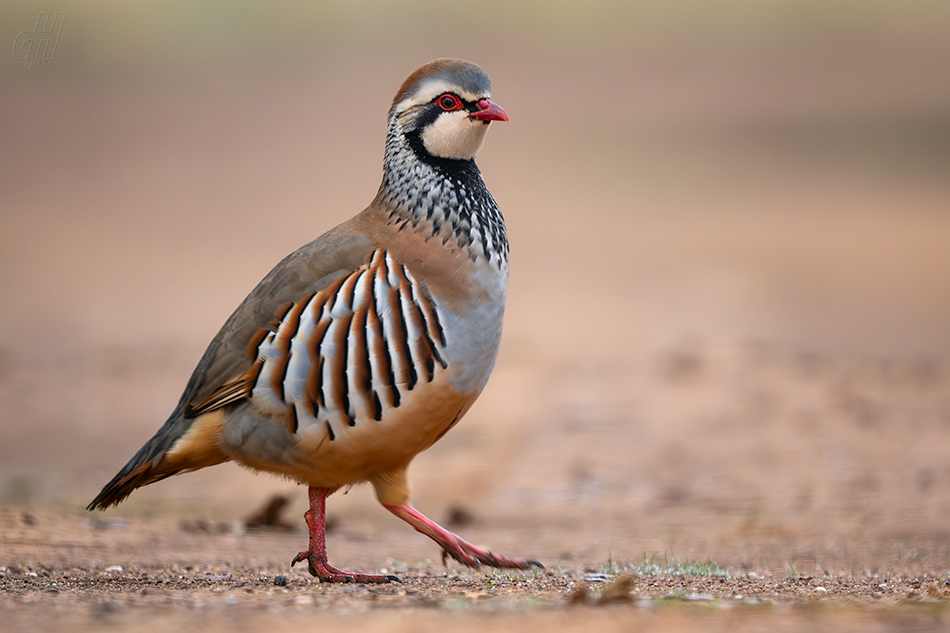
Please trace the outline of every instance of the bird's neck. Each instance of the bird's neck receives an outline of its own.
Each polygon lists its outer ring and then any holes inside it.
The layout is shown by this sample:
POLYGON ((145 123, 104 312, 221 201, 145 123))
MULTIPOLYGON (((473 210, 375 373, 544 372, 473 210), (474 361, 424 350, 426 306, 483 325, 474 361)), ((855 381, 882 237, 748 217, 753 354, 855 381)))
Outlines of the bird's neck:
POLYGON ((425 233, 433 238, 441 238, 444 243, 454 242, 460 248, 466 251, 473 261, 483 259, 501 269, 507 269, 508 245, 503 217, 482 179, 481 174, 473 160, 444 159, 430 155, 422 148, 414 147, 412 141, 391 124, 386 144, 383 181, 376 199, 388 212, 390 222, 425 233))

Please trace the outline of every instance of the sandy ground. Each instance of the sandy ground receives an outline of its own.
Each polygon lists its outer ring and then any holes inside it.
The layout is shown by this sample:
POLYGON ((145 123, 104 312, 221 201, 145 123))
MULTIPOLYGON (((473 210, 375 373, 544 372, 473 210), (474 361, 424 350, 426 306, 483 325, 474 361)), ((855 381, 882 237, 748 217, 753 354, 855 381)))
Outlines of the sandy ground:
MULTIPOLYGON (((527 13, 513 12, 498 45, 486 50, 475 27, 451 47, 440 39, 378 51, 380 33, 340 18, 338 35, 298 39, 294 60, 275 67, 236 21, 219 34, 236 49, 222 57, 183 36, 171 47, 149 29, 170 22, 110 5, 93 14, 71 9, 54 67, 40 73, 0 65, 0 290, 0 629, 243 629, 357 626, 370 630, 560 630, 945 630, 950 554, 950 172, 950 55, 940 3, 893 16, 882 4, 837 16, 758 15, 704 30, 705 19, 604 12, 597 3, 583 18, 552 13, 543 33, 527 13), (464 421, 412 466, 416 506, 479 545, 545 562, 546 571, 511 575, 441 566, 435 546, 380 508, 366 487, 330 498, 330 560, 344 569, 398 573, 405 583, 377 587, 320 585, 287 563, 305 542, 303 488, 227 464, 139 490, 117 510, 89 515, 82 508, 171 412, 202 348, 241 299, 280 257, 362 208, 378 187, 385 109, 402 78, 418 64, 448 51, 484 65, 512 122, 493 128, 478 162, 508 221, 512 274, 502 351, 488 388, 464 421), (240 522, 276 494, 290 495, 284 521, 297 530, 246 530, 240 522)), ((35 9, 22 7, 1 19, 3 38, 33 25, 35 9)), ((418 28, 403 15, 374 18, 418 28)))
MULTIPOLYGON (((944 628, 950 617, 950 582, 946 574, 860 573, 736 572, 705 562, 692 565, 663 556, 629 563, 608 560, 598 566, 563 560, 543 570, 511 573, 460 570, 426 560, 420 543, 404 543, 400 551, 416 562, 388 558, 383 568, 365 562, 388 546, 358 531, 334 528, 328 541, 332 551, 349 565, 398 575, 402 582, 379 585, 336 585, 316 582, 302 570, 291 570, 280 560, 303 541, 304 535, 276 529, 244 529, 235 524, 165 519, 109 519, 7 511, 2 514, 4 553, 16 552, 16 562, 0 567, 0 608, 5 614, 0 630, 57 629, 68 625, 71 630, 134 630, 176 626, 215 630, 256 630, 277 625, 317 631, 334 624, 377 630, 444 630, 444 626, 520 630, 529 625, 549 629, 589 627, 623 630, 632 625, 647 630, 687 630, 698 627, 720 630, 757 630, 765 626, 785 630, 875 630, 944 628)), ((496 530, 475 530, 494 539, 505 538, 496 530)), ((514 529, 512 537, 527 532, 514 529)))

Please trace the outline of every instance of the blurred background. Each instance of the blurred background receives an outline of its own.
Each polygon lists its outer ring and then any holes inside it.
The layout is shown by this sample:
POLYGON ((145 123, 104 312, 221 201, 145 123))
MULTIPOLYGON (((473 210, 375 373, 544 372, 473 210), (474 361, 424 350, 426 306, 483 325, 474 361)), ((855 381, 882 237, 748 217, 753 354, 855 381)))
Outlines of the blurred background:
MULTIPOLYGON (((736 565, 946 564, 950 524, 950 3, 943 1, 702 0, 622 2, 296 2, 282 3, 11 1, 0 8, 0 505, 78 511, 166 419, 205 346, 240 300, 284 255, 364 208, 379 187, 386 109, 405 75, 436 56, 460 57, 480 64, 512 121, 494 125, 478 162, 507 219, 512 252, 507 328, 495 375, 467 420, 413 465, 417 505, 437 519, 461 506, 480 524, 524 532, 545 556, 597 560, 664 551, 736 565), (23 48, 43 12, 48 12, 56 48, 23 48)), ((294 521, 306 501, 302 487, 226 465, 141 489, 115 512, 240 517, 271 492, 292 493, 294 521)), ((369 489, 332 499, 331 513, 366 530, 406 530, 377 507, 369 489)))

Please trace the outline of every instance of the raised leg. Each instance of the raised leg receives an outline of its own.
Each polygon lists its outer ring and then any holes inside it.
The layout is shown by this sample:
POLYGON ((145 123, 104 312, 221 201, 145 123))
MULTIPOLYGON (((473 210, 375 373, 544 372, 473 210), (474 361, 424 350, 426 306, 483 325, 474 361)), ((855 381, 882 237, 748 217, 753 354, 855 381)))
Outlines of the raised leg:
POLYGON ((535 560, 525 560, 497 555, 489 551, 475 546, 469 543, 435 523, 408 504, 392 505, 383 504, 388 510, 411 525, 419 532, 429 537, 442 547, 443 553, 443 562, 447 555, 467 567, 477 568, 483 565, 499 568, 528 569, 532 567, 544 568, 542 564, 535 560))
POLYGON ((400 582, 398 577, 390 575, 375 575, 344 572, 332 566, 328 563, 325 538, 326 526, 325 512, 328 489, 311 487, 308 489, 310 506, 304 516, 309 529, 309 550, 298 553, 291 562, 291 566, 306 559, 310 574, 325 582, 348 582, 371 583, 400 582))

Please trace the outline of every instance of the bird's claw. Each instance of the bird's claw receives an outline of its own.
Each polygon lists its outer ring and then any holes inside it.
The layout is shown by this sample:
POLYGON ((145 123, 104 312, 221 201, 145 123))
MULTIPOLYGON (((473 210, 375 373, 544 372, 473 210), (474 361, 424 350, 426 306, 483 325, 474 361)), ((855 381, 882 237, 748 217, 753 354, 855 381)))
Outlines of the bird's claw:
POLYGON ((471 568, 476 569, 483 565, 495 568, 519 569, 526 570, 534 567, 544 569, 544 565, 536 560, 530 559, 526 560, 495 555, 489 551, 477 548, 460 539, 456 549, 443 546, 441 554, 442 564, 446 565, 447 558, 451 558, 461 564, 471 568))
POLYGON ((307 560, 309 573, 322 582, 335 583, 380 583, 393 582, 402 583, 401 579, 394 575, 388 574, 383 575, 373 574, 365 574, 344 572, 330 565, 327 561, 308 551, 301 551, 291 560, 291 568, 297 563, 307 560))

